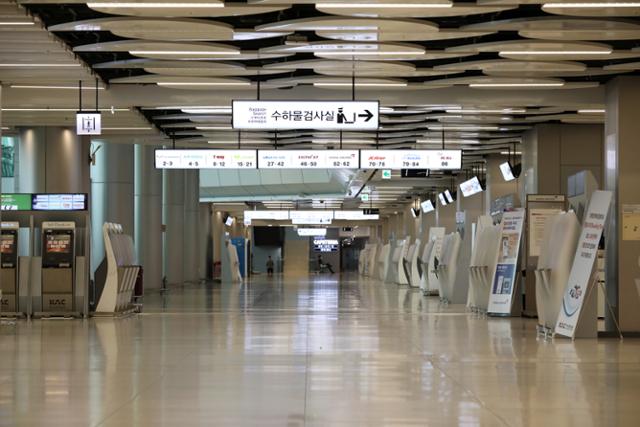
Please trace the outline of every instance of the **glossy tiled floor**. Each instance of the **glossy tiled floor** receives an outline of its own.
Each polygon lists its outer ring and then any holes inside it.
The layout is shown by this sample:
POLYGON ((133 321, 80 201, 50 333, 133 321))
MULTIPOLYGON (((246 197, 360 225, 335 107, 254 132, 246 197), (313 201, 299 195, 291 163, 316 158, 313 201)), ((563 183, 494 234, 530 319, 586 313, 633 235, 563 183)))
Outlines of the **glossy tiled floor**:
POLYGON ((338 282, 334 275, 299 281, 258 280, 248 285, 200 285, 172 291, 167 297, 148 296, 144 314, 120 320, 94 319, 87 321, 35 321, 0 326, 0 426, 247 426, 418 425, 441 426, 470 425, 502 426, 589 426, 640 425, 640 342, 632 340, 566 341, 545 342, 536 340, 532 319, 484 319, 465 313, 461 306, 439 307, 437 299, 422 297, 418 292, 353 277, 338 282))

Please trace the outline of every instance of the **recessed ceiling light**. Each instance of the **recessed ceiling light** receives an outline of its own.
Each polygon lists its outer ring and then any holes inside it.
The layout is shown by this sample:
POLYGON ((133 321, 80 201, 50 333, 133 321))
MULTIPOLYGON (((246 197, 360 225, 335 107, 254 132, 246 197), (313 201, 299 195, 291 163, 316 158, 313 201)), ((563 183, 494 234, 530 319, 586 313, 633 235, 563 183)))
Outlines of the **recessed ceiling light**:
POLYGON ((576 111, 580 114, 603 114, 605 113, 605 109, 580 109, 576 111))
POLYGON ((373 56, 396 55, 421 55, 425 52, 415 51, 371 51, 373 50, 347 51, 342 50, 340 51, 330 51, 314 52, 314 56, 373 56))
POLYGON ((564 82, 557 82, 552 83, 470 83, 468 87, 478 87, 476 88, 485 87, 498 87, 496 88, 503 87, 560 87, 564 86, 564 82))
MULTIPOLYGON (((76 112, 79 110, 76 108, 0 108, 0 111, 15 112, 76 112)), ((130 110, 127 108, 102 108, 98 111, 115 112, 125 112, 130 110)), ((90 109, 86 109, 86 111, 96 111, 92 109, 90 109)))
POLYGON ((91 2, 86 4, 90 8, 164 8, 168 9, 185 8, 224 8, 224 3, 216 2, 204 3, 184 2, 186 3, 178 2, 173 3, 161 2, 148 3, 138 2, 91 2))
POLYGON ((515 108, 493 109, 478 109, 470 108, 468 109, 447 109, 446 111, 447 113, 462 114, 502 114, 525 113, 527 110, 520 108, 515 108))
POLYGON ((551 9, 558 8, 635 8, 640 7, 640 2, 572 2, 565 3, 544 3, 542 8, 547 8, 551 9))
POLYGON ((422 4, 414 3, 316 3, 316 8, 328 8, 341 9, 370 8, 450 8, 454 5, 451 3, 420 3, 422 4))
POLYGON ((549 50, 545 51, 539 50, 525 50, 503 51, 499 51, 499 55, 608 55, 612 53, 611 49, 608 50, 596 51, 565 50, 549 50))
POLYGON ((197 126, 196 129, 199 130, 231 130, 234 129, 230 126, 197 126))
MULTIPOLYGON (((10 88, 21 89, 49 89, 72 90, 77 90, 80 88, 77 86, 59 86, 37 85, 11 85, 10 88)), ((95 85, 94 87, 88 86, 83 86, 81 90, 96 90, 95 85)), ((99 86, 97 90, 104 90, 104 87, 99 86)))
POLYGON ((217 108, 184 108, 180 110, 186 114, 228 114, 232 112, 232 107, 219 107, 217 108))

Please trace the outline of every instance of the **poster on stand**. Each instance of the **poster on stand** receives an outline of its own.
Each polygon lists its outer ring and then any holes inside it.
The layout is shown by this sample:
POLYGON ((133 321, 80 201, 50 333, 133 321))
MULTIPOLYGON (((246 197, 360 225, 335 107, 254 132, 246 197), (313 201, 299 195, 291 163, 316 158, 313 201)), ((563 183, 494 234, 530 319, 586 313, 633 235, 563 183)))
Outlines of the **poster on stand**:
POLYGON ((518 210, 510 211, 504 213, 502 219, 502 227, 498 262, 493 280, 488 309, 489 314, 510 315, 514 296, 515 285, 522 232, 525 216, 525 212, 523 208, 518 210))
POLYGON ((589 287, 594 285, 592 278, 599 245, 612 199, 612 193, 608 191, 595 191, 592 195, 587 212, 584 218, 578 245, 564 294, 562 304, 555 329, 556 334, 571 338, 575 336, 582 307, 589 292, 589 287))

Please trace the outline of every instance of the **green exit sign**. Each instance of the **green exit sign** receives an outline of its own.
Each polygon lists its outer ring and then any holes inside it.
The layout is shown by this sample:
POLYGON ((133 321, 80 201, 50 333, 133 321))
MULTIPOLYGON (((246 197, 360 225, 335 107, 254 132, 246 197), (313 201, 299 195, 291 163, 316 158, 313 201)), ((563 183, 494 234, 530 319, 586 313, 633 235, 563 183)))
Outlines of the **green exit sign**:
POLYGON ((369 194, 367 193, 362 193, 361 196, 361 201, 365 201, 363 202, 369 201, 369 194))
POLYGON ((382 170, 382 179, 391 179, 391 170, 382 170))

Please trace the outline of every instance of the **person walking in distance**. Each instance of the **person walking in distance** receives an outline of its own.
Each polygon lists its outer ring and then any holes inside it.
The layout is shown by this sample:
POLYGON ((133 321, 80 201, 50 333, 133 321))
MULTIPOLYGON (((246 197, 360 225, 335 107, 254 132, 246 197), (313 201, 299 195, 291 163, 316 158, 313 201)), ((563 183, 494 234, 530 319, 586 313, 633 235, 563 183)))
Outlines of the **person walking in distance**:
POLYGON ((268 259, 266 263, 267 273, 269 277, 272 277, 274 272, 274 261, 273 261, 271 256, 268 256, 268 259))

